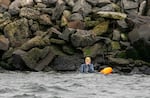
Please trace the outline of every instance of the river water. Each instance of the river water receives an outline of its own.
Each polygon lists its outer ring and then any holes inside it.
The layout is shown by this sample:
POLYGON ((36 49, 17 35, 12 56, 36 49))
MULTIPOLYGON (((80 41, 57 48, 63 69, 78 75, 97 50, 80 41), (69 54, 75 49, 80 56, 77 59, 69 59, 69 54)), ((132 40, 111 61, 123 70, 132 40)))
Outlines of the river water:
POLYGON ((40 72, 3 72, 5 73, 0 73, 0 98, 150 98, 150 76, 146 75, 120 75, 118 74, 104 75, 97 73, 88 74, 76 73, 64 73, 46 72, 48 73, 40 72))

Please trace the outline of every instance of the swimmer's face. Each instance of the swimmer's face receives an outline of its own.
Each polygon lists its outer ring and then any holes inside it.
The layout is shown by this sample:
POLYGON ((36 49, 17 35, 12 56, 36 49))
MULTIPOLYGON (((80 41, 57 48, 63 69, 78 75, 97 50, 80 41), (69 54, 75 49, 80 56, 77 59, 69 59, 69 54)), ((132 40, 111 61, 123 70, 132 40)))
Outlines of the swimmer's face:
POLYGON ((85 60, 85 64, 91 64, 91 58, 90 57, 86 57, 85 60))

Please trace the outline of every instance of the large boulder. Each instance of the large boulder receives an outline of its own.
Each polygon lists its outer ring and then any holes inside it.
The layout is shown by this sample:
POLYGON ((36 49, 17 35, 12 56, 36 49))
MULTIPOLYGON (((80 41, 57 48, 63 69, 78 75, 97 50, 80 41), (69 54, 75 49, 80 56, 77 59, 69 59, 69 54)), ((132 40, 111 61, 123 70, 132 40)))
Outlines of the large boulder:
POLYGON ((138 52, 141 58, 145 60, 149 61, 150 57, 149 54, 150 56, 150 50, 149 52, 150 46, 150 39, 149 41, 150 37, 150 32, 149 34, 150 28, 150 18, 147 17, 143 18, 145 17, 137 17, 140 19, 135 19, 131 20, 135 23, 135 25, 134 29, 130 32, 129 33, 128 35, 130 40, 132 44, 138 52))
POLYGON ((0 6, 7 8, 9 7, 11 0, 0 0, 0 6))
POLYGON ((101 17, 113 19, 121 19, 119 20, 124 19, 128 16, 124 13, 116 12, 111 12, 103 11, 99 11, 97 14, 101 17))
POLYGON ((48 66, 51 61, 52 61, 55 56, 54 52, 49 48, 51 47, 46 47, 42 49, 36 48, 34 48, 27 52, 25 52, 21 50, 17 50, 13 52, 13 56, 14 62, 16 65, 20 65, 21 67, 21 64, 25 64, 23 65, 25 66, 32 70, 39 71, 43 70, 44 68, 48 66))
POLYGON ((20 13, 20 17, 25 17, 29 19, 35 19, 33 20, 38 19, 39 19, 40 13, 40 11, 33 9, 25 7, 23 7, 22 9, 21 7, 20 13))
POLYGON ((52 68, 57 71, 73 71, 77 70, 82 63, 83 62, 81 58, 81 56, 77 55, 73 55, 75 56, 58 56, 58 57, 54 59, 53 63, 51 65, 52 68))
POLYGON ((80 12, 81 15, 85 16, 92 12, 92 6, 85 1, 87 0, 78 0, 75 4, 75 6, 73 8, 73 12, 80 12))
POLYGON ((34 4, 33 0, 15 0, 10 4, 9 8, 9 12, 13 15, 18 14, 20 10, 20 7, 26 6, 30 6, 34 4))
POLYGON ((93 44, 97 41, 96 37, 93 33, 92 31, 81 30, 77 30, 77 32, 71 35, 71 41, 73 46, 78 47, 83 47, 88 46, 93 44))
POLYGON ((35 47, 42 47, 50 45, 50 40, 47 38, 43 38, 40 36, 35 36, 35 37, 29 40, 23 44, 22 44, 20 48, 23 50, 28 50, 35 47))
POLYGON ((16 47, 20 46, 22 44, 26 41, 29 36, 30 30, 29 32, 28 20, 25 18, 21 18, 23 19, 20 19, 6 25, 4 29, 4 33, 7 38, 9 39, 11 46, 16 47))
POLYGON ((5 36, 1 35, 0 36, 0 50, 4 50, 4 51, 8 50, 9 46, 9 41, 5 36))

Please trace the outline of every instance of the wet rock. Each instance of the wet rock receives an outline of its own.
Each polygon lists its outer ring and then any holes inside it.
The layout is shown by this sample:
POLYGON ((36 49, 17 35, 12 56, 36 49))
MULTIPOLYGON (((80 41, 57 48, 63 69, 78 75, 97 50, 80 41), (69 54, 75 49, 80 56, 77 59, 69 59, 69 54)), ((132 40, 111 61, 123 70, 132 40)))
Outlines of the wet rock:
POLYGON ((47 65, 48 67, 48 65, 53 59, 55 55, 50 49, 49 47, 46 47, 42 49, 36 48, 34 48, 27 52, 22 54, 23 53, 16 54, 14 51, 14 55, 19 55, 17 56, 21 58, 20 59, 24 62, 18 62, 18 65, 20 65, 20 63, 24 63, 25 65, 26 66, 30 69, 32 70, 39 71, 43 70, 47 65))
POLYGON ((95 35, 99 35, 99 36, 107 32, 109 24, 109 21, 104 21, 98 24, 98 25, 93 28, 93 33, 94 31, 95 35))
POLYGON ((71 41, 73 46, 78 47, 83 47, 88 46, 93 44, 97 41, 95 37, 96 36, 94 36, 92 31, 80 30, 79 29, 76 33, 71 35, 71 41))
POLYGON ((59 34, 58 37, 68 42, 70 41, 70 36, 75 33, 76 30, 71 28, 67 28, 61 33, 63 34, 59 34))
POLYGON ((54 70, 59 71, 74 71, 78 69, 78 68, 81 64, 80 56, 76 55, 78 56, 59 56, 56 58, 55 59, 51 66, 54 70))
POLYGON ((131 62, 127 59, 119 58, 108 57, 108 61, 109 60, 111 64, 115 65, 119 65, 117 64, 122 65, 129 65, 130 63, 131 62))
POLYGON ((29 8, 23 7, 25 8, 21 8, 20 15, 20 17, 24 17, 35 20, 39 18, 40 14, 41 13, 37 10, 36 10, 29 8))
POLYGON ((22 44, 26 41, 29 36, 29 34, 30 30, 29 32, 28 20, 24 18, 20 19, 6 25, 4 29, 4 33, 7 38, 9 39, 11 46, 16 47, 20 46, 22 44))
POLYGON ((20 48, 23 50, 28 50, 35 47, 42 47, 50 45, 50 42, 48 38, 44 38, 40 36, 34 36, 36 37, 32 38, 26 42, 22 45, 21 46, 20 48))
POLYGON ((150 40, 149 42, 150 34, 149 32, 150 28, 149 30, 150 26, 150 22, 149 24, 150 19, 147 17, 148 18, 144 17, 137 17, 140 18, 136 20, 138 21, 134 21, 137 19, 133 20, 135 19, 132 20, 135 22, 135 27, 131 32, 130 31, 128 35, 130 40, 132 44, 139 53, 139 54, 141 57, 142 58, 148 61, 150 58, 149 59, 150 51, 149 53, 150 45, 150 40))
POLYGON ((69 17, 70 22, 71 21, 78 20, 82 21, 83 19, 82 15, 78 13, 75 13, 73 14, 69 17))
POLYGON ((74 21, 68 22, 67 27, 69 28, 78 29, 82 29, 83 30, 85 26, 83 22, 79 20, 74 21))
POLYGON ((109 12, 99 11, 97 14, 101 17, 115 19, 121 19, 119 20, 124 19, 128 16, 126 14, 118 12, 109 12))
POLYGON ((9 41, 5 36, 1 35, 0 36, 0 50, 4 50, 4 51, 8 50, 9 46, 9 41))
POLYGON ((85 16, 92 12, 92 8, 90 4, 89 4, 84 0, 78 0, 75 4, 75 6, 73 8, 73 12, 77 12, 84 16, 85 16))
POLYGON ((47 14, 42 14, 44 15, 40 15, 39 19, 39 23, 45 25, 52 25, 51 17, 47 14))

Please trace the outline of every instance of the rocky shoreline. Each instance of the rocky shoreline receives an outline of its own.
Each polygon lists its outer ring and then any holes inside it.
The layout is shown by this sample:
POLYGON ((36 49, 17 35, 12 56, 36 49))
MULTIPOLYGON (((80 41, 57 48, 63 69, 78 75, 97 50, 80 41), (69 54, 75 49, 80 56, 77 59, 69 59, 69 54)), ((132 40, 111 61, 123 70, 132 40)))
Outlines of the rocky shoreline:
POLYGON ((84 57, 89 56, 91 57, 97 71, 107 66, 111 66, 116 73, 129 73, 150 74, 150 9, 150 0, 1 0, 0 3, 0 67, 7 70, 36 71, 49 71, 53 70, 58 71, 76 71, 84 61, 84 57))

